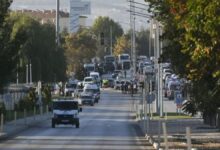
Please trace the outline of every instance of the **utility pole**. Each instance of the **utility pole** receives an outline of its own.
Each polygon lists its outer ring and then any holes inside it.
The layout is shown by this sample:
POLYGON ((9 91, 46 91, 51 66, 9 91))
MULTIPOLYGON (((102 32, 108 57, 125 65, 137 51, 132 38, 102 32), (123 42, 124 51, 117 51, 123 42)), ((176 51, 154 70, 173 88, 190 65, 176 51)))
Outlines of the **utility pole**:
POLYGON ((59 10, 60 4, 60 0, 56 0, 56 41, 58 48, 60 46, 60 42, 59 31, 59 10))
MULTIPOLYGON (((163 77, 162 68, 162 62, 160 62, 159 65, 159 71, 160 73, 159 78, 160 82, 158 83, 160 83, 159 88, 160 86, 159 93, 160 107, 160 117, 164 117, 163 102, 163 82, 162 75, 163 77)), ((162 40, 159 39, 159 57, 162 53, 162 40)), ((162 30, 161 25, 158 26, 159 36, 163 35, 162 34, 162 30)))
POLYGON ((150 20, 150 25, 149 38, 149 58, 151 58, 152 54, 151 55, 152 42, 152 38, 151 40, 152 36, 152 19, 150 18, 149 22, 150 20))
POLYGON ((136 37, 135 32, 135 5, 134 0, 130 0, 130 20, 132 32, 131 38, 132 36, 131 42, 132 40, 131 44, 132 42, 132 50, 131 48, 132 54, 132 59, 134 71, 135 74, 136 72, 136 46, 135 35, 136 37))
POLYGON ((154 58, 155 56, 154 60, 154 64, 156 69, 155 78, 155 89, 156 93, 155 108, 156 112, 159 113, 159 101, 158 88, 159 90, 158 86, 159 88, 158 83, 159 83, 158 80, 158 74, 159 70, 158 63, 158 48, 157 41, 158 37, 157 30, 158 26, 157 28, 157 22, 154 18, 153 20, 153 27, 152 25, 153 31, 153 37, 154 41, 153 39, 154 43, 153 41, 154 45, 154 58))
MULTIPOLYGON (((133 27, 133 22, 132 24, 133 20, 132 17, 133 19, 132 8, 132 1, 130 1, 130 31, 132 31, 133 27)), ((133 34, 131 33, 130 37, 131 35, 130 39, 131 38, 130 42, 131 40, 131 45, 130 49, 131 49, 130 53, 131 57, 131 61, 133 61, 133 34)))
POLYGON ((30 67, 29 65, 30 69, 30 84, 32 84, 32 65, 30 61, 30 67))
POLYGON ((26 84, 28 84, 28 74, 29 76, 28 71, 28 64, 26 64, 26 84))
POLYGON ((112 41, 112 24, 110 27, 110 45, 111 55, 113 55, 113 49, 112 44, 113 46, 112 41))

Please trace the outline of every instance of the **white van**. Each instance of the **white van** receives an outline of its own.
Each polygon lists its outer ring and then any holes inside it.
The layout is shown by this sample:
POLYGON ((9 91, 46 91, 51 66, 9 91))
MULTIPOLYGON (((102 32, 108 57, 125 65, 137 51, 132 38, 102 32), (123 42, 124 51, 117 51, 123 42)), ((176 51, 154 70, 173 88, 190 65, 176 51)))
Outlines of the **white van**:
POLYGON ((98 72, 90 72, 90 77, 93 77, 96 81, 96 82, 100 83, 100 76, 98 72))
POLYGON ((100 88, 95 84, 86 84, 83 89, 83 92, 86 93, 92 93, 95 100, 95 102, 99 103, 98 102, 100 98, 100 88))

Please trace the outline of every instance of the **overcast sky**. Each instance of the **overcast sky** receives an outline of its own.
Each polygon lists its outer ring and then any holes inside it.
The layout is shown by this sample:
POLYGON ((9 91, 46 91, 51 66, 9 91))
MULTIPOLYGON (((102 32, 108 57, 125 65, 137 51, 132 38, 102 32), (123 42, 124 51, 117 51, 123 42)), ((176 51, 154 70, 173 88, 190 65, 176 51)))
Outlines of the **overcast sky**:
MULTIPOLYGON (((130 21, 129 12, 127 11, 129 8, 129 2, 126 1, 128 0, 82 0, 85 1, 90 1, 91 3, 91 15, 88 16, 87 26, 91 26, 95 18, 99 16, 108 16, 114 20, 114 21, 118 22, 122 25, 125 30, 127 30, 131 27, 129 25, 130 21)), ((56 7, 56 0, 13 0, 13 2, 11 6, 11 9, 40 9, 38 10, 55 9, 56 7)), ((138 31, 141 27, 147 28, 146 18, 138 17, 136 19, 136 27, 138 31)), ((60 0, 60 9, 62 10, 69 11, 69 0, 60 0)), ((135 2, 137 2, 145 4, 144 0, 135 0, 135 2)), ((138 5, 137 3, 137 6, 141 7, 145 7, 144 6, 138 5)))

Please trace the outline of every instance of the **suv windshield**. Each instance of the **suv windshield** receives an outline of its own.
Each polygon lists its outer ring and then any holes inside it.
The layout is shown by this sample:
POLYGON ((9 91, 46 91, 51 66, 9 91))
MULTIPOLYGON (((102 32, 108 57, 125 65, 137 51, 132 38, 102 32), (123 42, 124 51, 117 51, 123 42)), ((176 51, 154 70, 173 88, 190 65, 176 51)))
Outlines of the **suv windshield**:
POLYGON ((77 86, 77 84, 66 84, 66 88, 76 88, 77 86))
POLYGON ((64 102, 63 101, 61 102, 53 102, 53 109, 60 110, 74 110, 78 109, 78 105, 77 102, 72 102, 68 101, 64 102))
POLYGON ((93 79, 91 78, 86 78, 85 81, 88 82, 93 81, 93 79))
POLYGON ((81 99, 92 99, 92 96, 81 96, 81 99))
POLYGON ((85 92, 97 93, 101 90, 98 89, 85 89, 85 92))

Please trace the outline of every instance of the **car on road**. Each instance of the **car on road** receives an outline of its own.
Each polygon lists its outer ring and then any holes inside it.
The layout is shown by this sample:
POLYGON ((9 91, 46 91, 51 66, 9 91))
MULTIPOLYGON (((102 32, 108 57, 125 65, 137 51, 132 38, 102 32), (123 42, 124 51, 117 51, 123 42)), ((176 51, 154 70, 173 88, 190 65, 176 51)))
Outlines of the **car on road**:
POLYGON ((116 79, 116 78, 121 71, 122 70, 115 70, 112 74, 112 78, 115 79, 116 79))
POLYGON ((74 93, 74 97, 77 98, 78 98, 83 91, 83 89, 77 88, 74 93))
POLYGON ((83 81, 83 86, 85 86, 87 84, 91 84, 95 83, 95 79, 92 77, 85 77, 83 81))
POLYGON ((85 92, 81 93, 81 94, 79 98, 81 99, 82 103, 82 105, 87 105, 94 106, 95 100, 94 95, 92 93, 88 93, 85 92))
POLYGON ((79 128, 80 122, 79 124, 79 119, 78 112, 79 114, 78 102, 70 99, 71 100, 63 99, 55 99, 57 100, 53 100, 52 105, 52 115, 53 113, 51 124, 52 124, 52 128, 55 128, 56 125, 63 124, 71 124, 76 126, 76 128, 79 128))
POLYGON ((96 103, 98 103, 98 102, 100 99, 100 89, 97 84, 86 84, 83 90, 85 93, 92 93, 96 103))
POLYGON ((69 82, 65 84, 64 92, 65 96, 73 96, 74 92, 74 90, 75 90, 77 86, 77 82, 69 82))
POLYGON ((119 90, 121 89, 121 81, 117 80, 115 80, 114 87, 114 89, 119 90))

